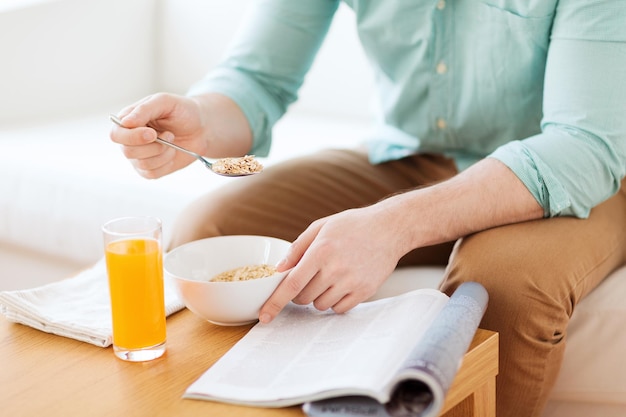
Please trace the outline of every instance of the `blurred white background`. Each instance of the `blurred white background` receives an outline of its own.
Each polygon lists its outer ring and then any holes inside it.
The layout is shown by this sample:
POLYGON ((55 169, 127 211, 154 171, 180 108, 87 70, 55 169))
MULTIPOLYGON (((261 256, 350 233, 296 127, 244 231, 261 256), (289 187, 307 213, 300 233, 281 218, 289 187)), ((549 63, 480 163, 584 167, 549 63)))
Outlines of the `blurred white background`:
MULTIPOLYGON (((0 56, 2 61, 0 77, 0 123, 29 122, 36 118, 74 117, 78 114, 130 102, 156 91, 184 92, 221 58, 251 0, 1 0, 0 5, 0 56)), ((368 114, 371 95, 371 76, 366 59, 358 42, 352 12, 342 5, 336 16, 328 37, 303 88, 297 110, 330 115, 361 117, 368 114)))

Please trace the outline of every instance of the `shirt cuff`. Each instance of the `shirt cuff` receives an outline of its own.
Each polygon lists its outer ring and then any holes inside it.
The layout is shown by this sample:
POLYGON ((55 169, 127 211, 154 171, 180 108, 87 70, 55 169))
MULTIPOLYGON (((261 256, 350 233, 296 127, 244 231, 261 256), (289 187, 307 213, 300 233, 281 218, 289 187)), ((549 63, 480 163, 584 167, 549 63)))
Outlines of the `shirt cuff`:
POLYGON ((489 157, 499 160, 512 170, 517 177, 521 180, 536 200, 544 208, 544 217, 565 216, 569 215, 584 218, 588 217, 590 210, 582 207, 576 208, 567 190, 557 179, 552 170, 535 152, 520 141, 514 141, 496 149, 489 157))
POLYGON ((187 95, 196 95, 208 93, 219 93, 232 99, 241 109, 249 124, 253 135, 253 143, 250 153, 262 157, 267 156, 271 147, 272 137, 272 127, 281 116, 283 112, 276 106, 270 97, 266 97, 267 93, 256 81, 236 70, 222 67, 216 69, 191 87, 187 95))

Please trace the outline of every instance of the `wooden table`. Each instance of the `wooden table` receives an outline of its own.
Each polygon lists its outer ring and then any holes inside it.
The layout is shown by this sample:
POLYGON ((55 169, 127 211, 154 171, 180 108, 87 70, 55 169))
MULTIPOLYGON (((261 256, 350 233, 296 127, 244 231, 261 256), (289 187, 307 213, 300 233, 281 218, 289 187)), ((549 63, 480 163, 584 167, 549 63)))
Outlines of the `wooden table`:
MULTIPOLYGON (((202 321, 186 309, 167 318, 168 333, 167 352, 162 358, 146 363, 128 363, 115 358, 111 348, 102 348, 70 339, 41 332, 25 326, 8 322, 4 317, 0 317, 0 416, 62 417, 83 416, 242 416, 303 416, 300 407, 273 409, 252 408, 198 400, 182 399, 183 391, 244 335, 252 326, 222 327, 202 321)), ((443 411, 446 417, 495 417, 495 377, 498 371, 498 335, 479 329, 448 396, 443 411)))

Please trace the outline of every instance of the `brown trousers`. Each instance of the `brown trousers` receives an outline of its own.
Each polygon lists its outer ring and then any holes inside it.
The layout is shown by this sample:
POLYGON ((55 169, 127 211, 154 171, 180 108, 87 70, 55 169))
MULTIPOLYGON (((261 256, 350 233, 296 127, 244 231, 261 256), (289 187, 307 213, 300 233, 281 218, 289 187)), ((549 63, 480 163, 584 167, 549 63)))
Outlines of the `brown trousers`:
MULTIPOLYGON (((500 371, 497 381, 497 413, 499 417, 531 417, 540 415, 560 368, 565 346, 568 321, 577 303, 615 269, 626 262, 626 182, 622 182, 622 189, 618 194, 593 209, 587 220, 565 217, 539 220, 495 228, 468 236, 457 241, 415 250, 403 257, 399 265, 447 265, 442 290, 450 294, 463 281, 478 281, 486 287, 490 296, 489 306, 480 327, 500 332, 500 371)), ((379 165, 371 165, 362 151, 330 150, 291 160, 266 169, 262 174, 233 180, 217 191, 198 200, 183 213, 174 229, 171 248, 189 241, 218 235, 253 234, 273 236, 292 241, 315 219, 350 208, 372 204, 392 194, 441 181, 458 173, 451 159, 433 155, 415 156, 379 165)))

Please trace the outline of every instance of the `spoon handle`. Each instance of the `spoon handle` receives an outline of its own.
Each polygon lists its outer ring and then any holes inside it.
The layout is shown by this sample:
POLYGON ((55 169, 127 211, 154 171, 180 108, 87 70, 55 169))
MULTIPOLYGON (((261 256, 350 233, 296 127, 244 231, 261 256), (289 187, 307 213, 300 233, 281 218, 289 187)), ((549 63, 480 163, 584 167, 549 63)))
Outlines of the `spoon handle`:
POLYGON ((187 149, 181 147, 173 143, 167 141, 161 138, 157 137, 156 140, 158 142, 171 147, 179 151, 181 151, 190 155, 194 157, 205 164, 208 168, 212 170, 212 163, 207 160, 200 155, 187 149))

